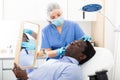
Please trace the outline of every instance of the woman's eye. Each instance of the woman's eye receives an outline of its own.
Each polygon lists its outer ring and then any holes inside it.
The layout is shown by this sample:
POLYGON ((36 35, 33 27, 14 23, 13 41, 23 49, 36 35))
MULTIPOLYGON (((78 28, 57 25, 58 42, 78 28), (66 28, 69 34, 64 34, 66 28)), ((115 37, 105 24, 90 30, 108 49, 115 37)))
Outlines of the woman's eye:
POLYGON ((55 19, 55 17, 53 16, 49 17, 52 19, 55 19))
POLYGON ((61 14, 57 14, 57 16, 61 16, 61 14))

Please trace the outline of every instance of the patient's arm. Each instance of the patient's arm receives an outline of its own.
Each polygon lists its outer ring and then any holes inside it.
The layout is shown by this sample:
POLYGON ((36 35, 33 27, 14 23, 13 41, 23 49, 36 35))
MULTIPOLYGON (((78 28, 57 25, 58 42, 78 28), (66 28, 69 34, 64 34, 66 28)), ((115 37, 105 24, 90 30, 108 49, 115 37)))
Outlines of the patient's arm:
POLYGON ((12 71, 13 71, 17 79, 18 78, 23 78, 21 79, 27 80, 28 78, 26 72, 19 67, 14 63, 14 67, 12 71))

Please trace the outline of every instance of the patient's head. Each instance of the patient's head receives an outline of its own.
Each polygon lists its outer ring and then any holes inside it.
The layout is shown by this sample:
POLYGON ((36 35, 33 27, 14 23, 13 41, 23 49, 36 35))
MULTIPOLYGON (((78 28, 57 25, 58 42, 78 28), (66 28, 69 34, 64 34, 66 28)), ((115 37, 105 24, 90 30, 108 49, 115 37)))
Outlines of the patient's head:
POLYGON ((79 64, 83 64, 84 63, 94 56, 94 55, 96 51, 95 50, 89 41, 83 42, 85 41, 79 40, 74 42, 73 42, 67 47, 65 55, 68 56, 72 57, 79 61, 79 64))

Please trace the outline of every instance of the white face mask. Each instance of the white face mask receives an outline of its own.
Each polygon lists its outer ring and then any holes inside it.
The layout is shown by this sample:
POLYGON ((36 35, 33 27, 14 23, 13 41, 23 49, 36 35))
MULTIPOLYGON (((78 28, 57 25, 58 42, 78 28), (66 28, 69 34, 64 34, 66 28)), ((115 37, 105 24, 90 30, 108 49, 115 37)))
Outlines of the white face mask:
POLYGON ((51 23, 55 25, 57 28, 57 26, 61 26, 63 24, 64 20, 64 18, 62 17, 57 18, 59 19, 55 19, 51 20, 51 23))

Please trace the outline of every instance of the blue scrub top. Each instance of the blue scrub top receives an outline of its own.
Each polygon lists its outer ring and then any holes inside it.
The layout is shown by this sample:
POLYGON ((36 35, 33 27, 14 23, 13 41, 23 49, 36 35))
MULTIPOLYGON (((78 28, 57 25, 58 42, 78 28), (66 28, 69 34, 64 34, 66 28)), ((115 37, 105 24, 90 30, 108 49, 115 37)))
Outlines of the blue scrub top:
POLYGON ((51 48, 53 50, 63 47, 67 46, 67 45, 76 40, 80 39, 84 34, 84 33, 80 27, 77 23, 71 21, 65 20, 62 28, 62 33, 60 34, 57 30, 53 24, 51 24, 47 25, 44 29, 43 27, 42 34, 42 39, 41 48, 51 48))

